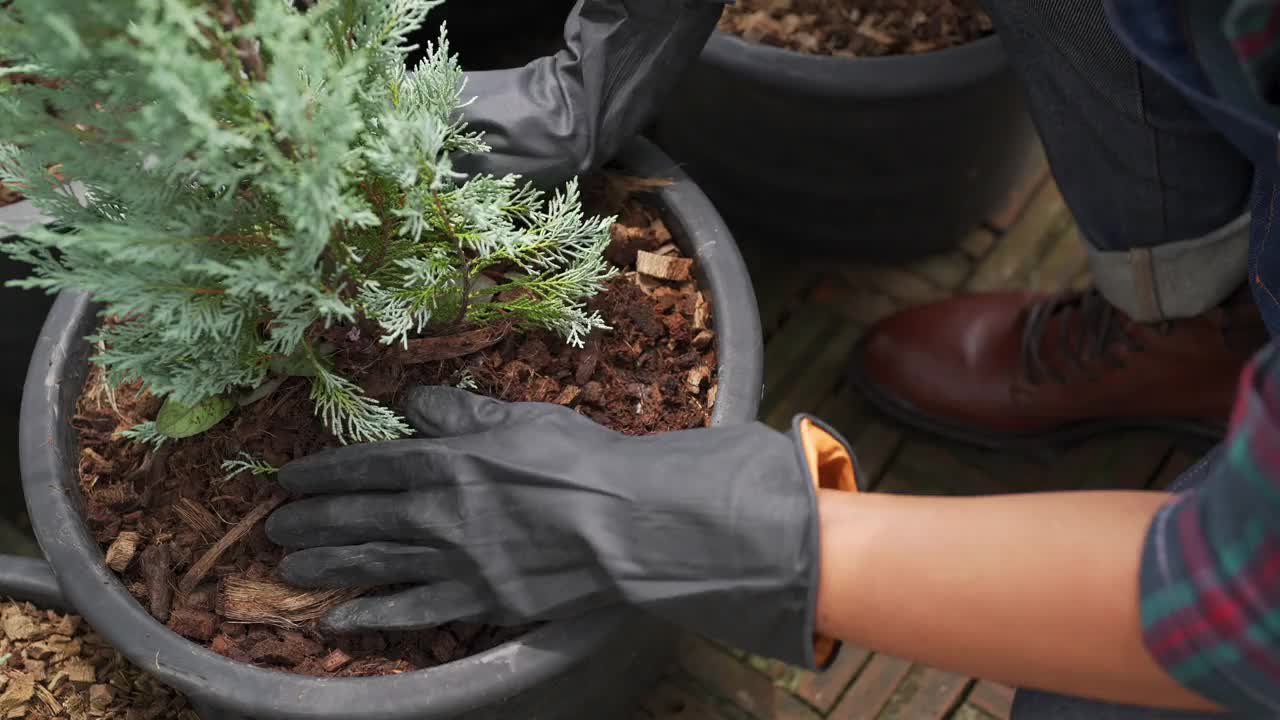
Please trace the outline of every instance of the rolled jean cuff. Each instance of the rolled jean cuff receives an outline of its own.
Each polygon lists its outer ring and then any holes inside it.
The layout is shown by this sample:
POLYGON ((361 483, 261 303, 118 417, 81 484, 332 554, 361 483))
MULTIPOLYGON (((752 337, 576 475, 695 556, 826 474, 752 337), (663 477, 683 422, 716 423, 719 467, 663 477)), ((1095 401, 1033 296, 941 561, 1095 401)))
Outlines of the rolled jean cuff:
POLYGON ((1101 251, 1090 247, 1089 262, 1094 284, 1107 301, 1139 322, 1155 322, 1195 317, 1221 304, 1246 280, 1251 216, 1247 213, 1228 224, 1202 237, 1144 248, 1112 251, 1101 251))

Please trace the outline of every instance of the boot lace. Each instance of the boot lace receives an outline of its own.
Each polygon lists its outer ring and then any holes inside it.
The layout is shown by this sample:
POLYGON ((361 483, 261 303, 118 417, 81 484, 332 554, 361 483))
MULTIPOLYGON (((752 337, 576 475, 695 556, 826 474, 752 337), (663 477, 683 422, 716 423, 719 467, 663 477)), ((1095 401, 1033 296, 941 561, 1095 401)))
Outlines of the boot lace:
MULTIPOLYGON (((1048 381, 1064 384, 1069 383, 1069 375, 1080 375, 1092 383, 1101 377, 1100 368, 1122 369, 1126 366, 1114 350, 1141 352, 1145 349, 1141 342, 1129 333, 1130 320, 1111 305, 1095 290, 1064 292, 1035 302, 1029 309, 1020 344, 1019 365, 1022 374, 1031 385, 1040 385, 1048 381), (1055 327, 1060 341, 1053 348, 1054 357, 1045 357, 1046 348, 1045 337, 1055 327)), ((1161 333, 1169 331, 1171 322, 1154 326, 1161 333)))

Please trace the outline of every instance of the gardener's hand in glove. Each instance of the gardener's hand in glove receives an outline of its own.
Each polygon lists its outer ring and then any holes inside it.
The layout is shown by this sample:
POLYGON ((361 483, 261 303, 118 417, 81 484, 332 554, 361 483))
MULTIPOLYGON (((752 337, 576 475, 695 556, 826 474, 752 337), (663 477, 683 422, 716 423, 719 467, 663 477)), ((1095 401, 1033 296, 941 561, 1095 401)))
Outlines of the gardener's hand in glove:
POLYGON ((611 159, 647 123, 676 81, 698 56, 728 0, 579 0, 565 27, 566 50, 518 69, 470 73, 462 96, 477 99, 462 112, 471 130, 482 131, 493 152, 458 158, 458 169, 469 174, 520 174, 544 186, 555 186, 577 175, 589 173, 611 159))
POLYGON ((825 486, 854 490, 854 466, 844 443, 809 418, 798 419, 790 435, 757 424, 688 431, 638 438, 615 433, 564 407, 546 404, 507 404, 452 388, 419 388, 413 392, 406 415, 425 438, 351 447, 308 456, 283 468, 279 480, 293 493, 317 496, 280 508, 266 524, 270 539, 294 551, 280 566, 284 580, 304 587, 370 587, 409 583, 420 586, 392 596, 362 598, 334 610, 328 621, 336 630, 416 629, 456 620, 508 624, 564 618, 605 606, 627 604, 744 649, 810 667, 825 660, 832 644, 814 639, 819 570, 819 539, 815 489, 820 474, 825 486))

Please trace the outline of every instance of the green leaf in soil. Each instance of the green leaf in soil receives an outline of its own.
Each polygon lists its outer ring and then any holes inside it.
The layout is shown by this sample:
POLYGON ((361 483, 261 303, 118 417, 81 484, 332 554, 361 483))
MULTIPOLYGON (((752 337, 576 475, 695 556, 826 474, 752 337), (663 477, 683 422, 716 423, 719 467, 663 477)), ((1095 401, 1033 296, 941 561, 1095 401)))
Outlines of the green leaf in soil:
POLYGON ((156 424, 156 431, 169 438, 178 439, 195 436, 210 429, 227 417, 236 406, 236 402, 230 398, 215 396, 192 406, 185 405, 172 399, 167 399, 157 415, 156 424))

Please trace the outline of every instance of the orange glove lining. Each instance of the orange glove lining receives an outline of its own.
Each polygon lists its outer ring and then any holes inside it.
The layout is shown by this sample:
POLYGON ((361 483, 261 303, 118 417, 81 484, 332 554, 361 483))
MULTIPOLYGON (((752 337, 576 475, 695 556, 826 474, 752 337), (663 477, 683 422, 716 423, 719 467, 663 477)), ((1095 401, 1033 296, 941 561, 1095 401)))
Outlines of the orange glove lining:
MULTIPOLYGON (((799 431, 802 447, 812 476, 818 489, 858 492, 855 466, 852 458, 842 443, 807 417, 799 422, 799 431)), ((815 633, 813 640, 815 649, 815 659, 819 668, 825 669, 834 659, 841 643, 835 640, 815 633)))

